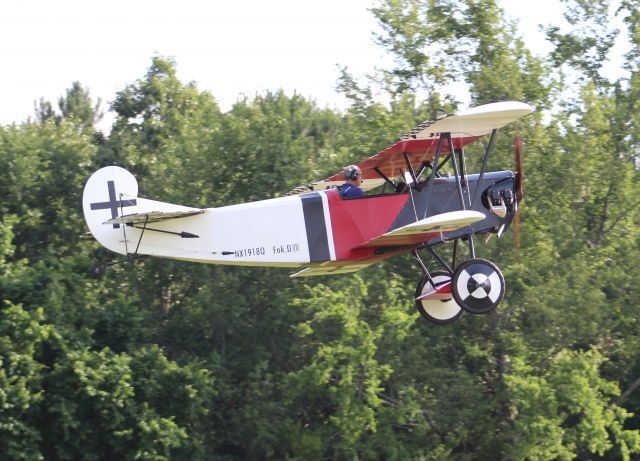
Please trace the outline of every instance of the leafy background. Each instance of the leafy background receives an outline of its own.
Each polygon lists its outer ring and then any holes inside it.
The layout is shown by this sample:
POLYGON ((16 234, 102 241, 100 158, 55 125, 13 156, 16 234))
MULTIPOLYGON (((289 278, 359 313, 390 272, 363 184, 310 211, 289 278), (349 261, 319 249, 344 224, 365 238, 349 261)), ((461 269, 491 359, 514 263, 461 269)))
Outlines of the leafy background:
POLYGON ((569 31, 550 26, 545 30, 554 50, 548 56, 534 56, 517 35, 515 25, 492 0, 384 0, 371 10, 380 24, 376 39, 396 63, 359 81, 344 68, 338 86, 352 103, 344 112, 327 109, 302 96, 273 91, 238 101, 228 112, 221 112, 214 96, 176 78, 176 62, 154 56, 146 74, 122 90, 108 108, 117 115, 109 134, 95 129, 103 110, 81 83, 74 82, 57 104, 40 99, 33 119, 0 127, 0 458, 4 460, 72 460, 391 459, 444 460, 638 459, 640 448, 640 356, 638 324, 640 273, 639 120, 640 3, 624 0, 614 8, 605 1, 563 0, 569 31), (502 131, 491 168, 513 168, 513 139, 518 133, 525 140, 526 182, 519 243, 512 233, 479 248, 481 256, 498 262, 507 280, 507 296, 497 311, 487 316, 466 315, 449 327, 429 324, 416 313, 411 299, 419 272, 409 257, 398 257, 354 275, 290 281, 287 270, 210 266, 164 260, 146 260, 112 267, 102 278, 91 276, 91 266, 114 258, 94 242, 78 238, 87 230, 80 212, 83 183, 96 168, 117 163, 136 174, 144 196, 195 206, 218 206, 278 196, 302 183, 328 175, 383 148, 420 121, 463 107, 449 89, 452 83, 463 84, 473 104, 509 99, 528 101, 537 112, 502 131), (614 36, 607 18, 614 13, 624 21, 620 34, 630 45, 617 81, 603 77, 614 36))

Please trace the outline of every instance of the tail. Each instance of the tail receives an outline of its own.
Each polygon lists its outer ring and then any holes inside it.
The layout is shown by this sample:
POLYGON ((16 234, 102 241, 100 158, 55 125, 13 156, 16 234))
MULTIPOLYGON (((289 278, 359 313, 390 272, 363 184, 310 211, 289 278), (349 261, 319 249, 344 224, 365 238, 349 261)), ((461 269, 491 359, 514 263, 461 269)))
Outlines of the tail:
POLYGON ((175 243, 175 235, 185 239, 199 239, 198 235, 183 229, 176 230, 173 223, 180 221, 179 226, 188 226, 190 230, 197 228, 199 233, 206 232, 206 222, 199 226, 191 220, 187 223, 182 219, 205 213, 205 209, 187 207, 138 197, 138 185, 134 176, 123 168, 112 166, 97 170, 86 183, 83 194, 83 208, 85 220, 92 234, 100 244, 111 250, 122 254, 137 253, 172 257, 176 257, 176 251, 193 250, 194 245, 175 243), (147 224, 154 223, 154 229, 148 228, 154 235, 142 237, 147 224), (167 238, 174 240, 168 242, 167 238))
POLYGON ((84 187, 83 198, 83 209, 85 220, 92 234, 100 244, 113 251, 123 254, 127 253, 126 243, 125 226, 118 224, 105 224, 106 221, 125 215, 138 212, 138 186, 137 181, 133 175, 125 169, 115 166, 109 166, 96 171, 89 179, 84 187))

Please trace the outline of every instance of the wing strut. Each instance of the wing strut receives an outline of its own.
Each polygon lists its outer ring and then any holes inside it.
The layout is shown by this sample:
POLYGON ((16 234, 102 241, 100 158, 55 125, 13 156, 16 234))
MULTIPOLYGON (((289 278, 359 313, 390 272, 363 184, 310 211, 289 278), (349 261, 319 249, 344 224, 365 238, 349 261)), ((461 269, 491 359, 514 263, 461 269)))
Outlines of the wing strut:
POLYGON ((471 209, 472 205, 469 187, 468 182, 466 178, 467 174, 466 165, 466 159, 464 150, 463 146, 456 151, 459 157, 461 176, 461 184, 466 193, 465 196, 468 201, 468 205, 471 209))
POLYGON ((373 170, 377 172, 385 181, 386 183, 390 184, 392 188, 395 188, 396 187, 394 183, 378 168, 380 167, 374 167, 373 170))
MULTIPOLYGON (((460 162, 460 170, 459 170, 452 139, 450 131, 444 133, 440 133, 433 163, 431 166, 431 173, 426 185, 427 191, 425 212, 424 216, 427 217, 430 202, 431 190, 431 185, 436 174, 442 166, 438 164, 439 159, 444 139, 446 139, 448 149, 451 154, 447 158, 442 164, 451 158, 453 168, 456 180, 457 191, 462 211, 467 209, 462 188, 462 184, 466 182, 466 174, 464 162, 464 153, 461 149, 457 151, 460 162)), ((494 135, 496 130, 492 134, 491 141, 484 159, 480 180, 482 179, 482 175, 486 167, 486 163, 493 144, 494 135)), ((408 165, 415 182, 415 173, 412 168, 407 154, 403 154, 408 165)))
POLYGON ((464 176, 460 176, 457 163, 452 139, 450 133, 446 133, 450 155, 452 159, 452 163, 456 180, 457 191, 460 203, 462 210, 466 210, 466 206, 463 195, 462 188, 462 183, 464 180, 464 176))
POLYGON ((426 203, 424 217, 425 219, 428 214, 429 206, 431 201, 432 189, 433 180, 435 176, 437 169, 443 142, 443 136, 441 135, 438 140, 432 168, 429 178, 426 184, 427 190, 425 200, 426 198, 426 203))
POLYGON ((495 138, 498 129, 493 129, 491 135, 488 146, 487 146, 484 157, 482 166, 477 183, 472 201, 472 203, 475 202, 479 189, 480 191, 480 186, 484 175, 489 157, 492 151, 495 138))
POLYGON ((417 179, 415 171, 412 165, 408 155, 406 152, 401 153, 403 156, 409 172, 413 181, 413 185, 417 185, 417 179))
POLYGON ((419 180, 422 174, 427 167, 433 168, 433 166, 431 162, 422 162, 420 168, 416 173, 417 179, 419 180))
POLYGON ((436 173, 439 173, 440 169, 442 169, 446 164, 449 161, 450 157, 450 156, 446 156, 443 161, 438 165, 437 166, 436 173))

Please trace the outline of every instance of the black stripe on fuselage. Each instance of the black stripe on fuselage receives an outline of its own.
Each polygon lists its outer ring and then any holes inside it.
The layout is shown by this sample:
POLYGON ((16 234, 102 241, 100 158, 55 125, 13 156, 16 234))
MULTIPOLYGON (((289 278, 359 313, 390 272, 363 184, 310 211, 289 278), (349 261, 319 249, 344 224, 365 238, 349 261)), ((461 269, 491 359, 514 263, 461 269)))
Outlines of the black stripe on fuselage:
POLYGON ((300 196, 302 203, 309 253, 311 262, 326 261, 330 260, 330 256, 322 197, 319 193, 311 193, 300 196))

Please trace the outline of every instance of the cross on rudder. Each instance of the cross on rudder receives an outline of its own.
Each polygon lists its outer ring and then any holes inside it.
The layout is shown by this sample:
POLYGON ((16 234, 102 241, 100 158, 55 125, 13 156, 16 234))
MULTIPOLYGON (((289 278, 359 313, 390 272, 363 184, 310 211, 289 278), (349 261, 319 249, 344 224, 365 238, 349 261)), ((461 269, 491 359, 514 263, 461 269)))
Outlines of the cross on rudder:
MULTIPOLYGON (((111 209, 111 219, 118 217, 118 208, 131 206, 135 206, 137 203, 137 199, 122 200, 116 200, 115 184, 113 180, 107 182, 109 198, 109 201, 105 202, 99 202, 91 203, 90 206, 91 210, 111 209)), ((119 224, 114 224, 112 228, 120 228, 119 224)))

